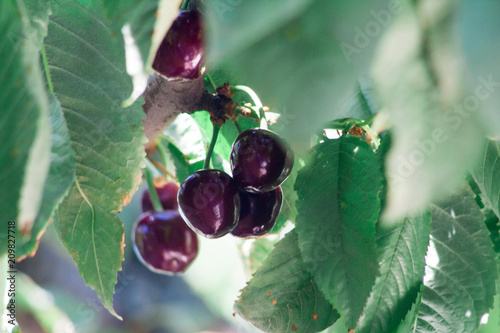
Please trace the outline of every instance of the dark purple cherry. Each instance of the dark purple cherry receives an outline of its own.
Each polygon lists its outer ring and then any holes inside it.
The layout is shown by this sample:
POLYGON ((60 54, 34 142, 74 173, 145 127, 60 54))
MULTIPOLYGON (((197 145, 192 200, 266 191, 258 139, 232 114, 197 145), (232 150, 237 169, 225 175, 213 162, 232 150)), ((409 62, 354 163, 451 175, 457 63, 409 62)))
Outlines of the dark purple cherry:
POLYGON ((293 152, 288 144, 278 135, 272 131, 261 129, 250 129, 242 132, 237 138, 232 147, 230 158, 231 166, 234 180, 245 190, 252 192, 264 192, 276 189, 288 176, 292 170, 294 158, 293 152))
POLYGON ((235 236, 240 237, 250 237, 263 235, 269 232, 274 226, 279 215, 282 204, 282 190, 280 186, 276 189, 271 191, 259 193, 252 193, 244 191, 240 191, 241 204, 240 217, 239 221, 235 229, 233 229, 231 233, 235 236))
MULTIPOLYGON (((161 187, 155 187, 157 193, 159 197, 161 203, 164 210, 177 210, 177 194, 179 187, 174 183, 167 183, 161 187)), ((142 211, 145 212, 150 211, 154 211, 154 209, 149 192, 149 190, 144 190, 142 197, 142 211)))
POLYGON ((198 250, 198 241, 197 236, 185 223, 179 213, 173 210, 168 210, 161 212, 148 212, 141 215, 133 227, 132 236, 133 247, 136 254, 142 263, 151 270, 155 272, 170 275, 175 275, 184 272, 197 256, 198 250))
POLYGON ((196 11, 181 11, 173 23, 159 47, 152 65, 153 69, 165 76, 169 78, 177 78, 194 79, 199 77, 201 73, 201 69, 203 65, 204 49, 203 23, 200 13, 196 11))
POLYGON ((233 179, 223 171, 217 170, 202 170, 194 173, 187 178, 181 185, 178 194, 178 199, 179 211, 188 225, 196 232, 208 238, 218 238, 223 236, 232 231, 235 227, 238 221, 240 212, 240 198, 237 185, 233 179))

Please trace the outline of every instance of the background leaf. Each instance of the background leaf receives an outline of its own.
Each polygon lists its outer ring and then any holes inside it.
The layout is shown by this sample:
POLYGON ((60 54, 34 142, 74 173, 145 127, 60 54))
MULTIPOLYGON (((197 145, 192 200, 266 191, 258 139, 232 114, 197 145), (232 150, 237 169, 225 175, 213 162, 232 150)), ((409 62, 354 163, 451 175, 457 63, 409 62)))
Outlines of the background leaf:
POLYGON ((369 296, 378 271, 378 266, 375 242, 375 225, 380 209, 379 192, 382 186, 379 168, 374 154, 368 144, 358 138, 344 136, 336 140, 329 140, 315 147, 311 159, 299 173, 295 185, 298 196, 296 204, 298 212, 296 228, 299 238, 299 245, 307 268, 311 273, 319 287, 344 318, 348 327, 354 328, 369 296))
POLYGON ((423 3, 415 6, 406 2, 402 2, 403 12, 391 26, 379 47, 379 52, 375 61, 373 73, 376 88, 385 106, 392 122, 393 145, 386 162, 388 182, 387 205, 385 216, 393 222, 414 210, 424 209, 432 200, 448 195, 449 189, 460 184, 467 170, 478 159, 478 151, 483 139, 482 127, 474 111, 480 106, 475 104, 474 96, 466 95, 463 86, 463 68, 460 67, 459 48, 453 35, 456 25, 455 16, 458 3, 447 1, 436 1, 431 10, 424 10, 423 3))
POLYGON ((420 291, 417 296, 417 298, 412 306, 410 310, 407 314, 405 318, 398 327, 396 332, 399 333, 403 333, 414 332, 417 319, 421 303, 422 295, 422 291, 424 287, 422 283, 420 291))
POLYGON ((262 1, 240 2, 221 8, 220 2, 211 2, 207 4, 207 17, 209 45, 208 49, 212 52, 210 59, 216 59, 219 65, 234 71, 241 80, 257 92, 264 104, 269 105, 280 113, 282 126, 280 130, 286 138, 305 149, 303 143, 308 142, 306 138, 327 118, 337 118, 341 112, 340 107, 349 97, 355 89, 355 74, 353 68, 346 61, 331 27, 332 18, 339 8, 336 2, 296 1, 262 1), (256 16, 263 20, 255 20, 256 16), (311 111, 315 116, 311 118, 311 111))
POLYGON ((500 184, 498 180, 500 179, 500 165, 497 163, 500 158, 500 147, 498 141, 487 141, 480 152, 480 158, 477 164, 473 167, 471 172, 477 185, 482 193, 481 198, 485 206, 489 207, 493 210, 497 217, 500 217, 500 184))
MULTIPOLYGON (((5 37, 0 44, 0 58, 4 60, 0 73, 0 83, 2 87, 0 94, 0 104, 2 108, 0 115, 0 177, 1 186, 0 193, 0 210, 3 223, 12 220, 16 221, 18 240, 29 239, 33 222, 37 215, 42 198, 43 186, 47 177, 50 161, 50 128, 47 99, 44 91, 38 56, 42 35, 43 20, 41 19, 38 27, 32 24, 23 1, 7 1, 0 3, 0 29, 5 37)), ((0 246, 0 253, 6 253, 6 229, 1 231, 0 246)))
POLYGON ((64 119, 60 104, 54 95, 49 95, 50 107, 50 118, 52 130, 52 148, 50 170, 43 191, 43 197, 40 209, 32 228, 30 239, 26 241, 22 240, 17 242, 16 246, 17 258, 34 255, 40 239, 54 211, 68 191, 75 179, 75 164, 74 153, 71 144, 66 123, 64 119))
POLYGON ((493 298, 495 294, 495 282, 498 277, 495 256, 481 212, 475 203, 473 192, 466 186, 453 194, 445 201, 438 205, 432 205, 432 228, 430 244, 426 261, 426 274, 424 278, 424 287, 417 323, 417 332, 451 332, 455 333, 468 332, 475 332, 483 315, 487 313, 493 305, 493 298))
POLYGON ((16 294, 17 313, 29 313, 35 317, 38 324, 42 327, 45 332, 55 332, 75 330, 75 326, 71 321, 67 314, 59 307, 57 306, 53 296, 34 282, 29 276, 23 273, 16 276, 18 285, 22 286, 16 294))
POLYGON ((500 41, 498 32, 500 31, 500 22, 497 18, 497 14, 500 10, 500 3, 493 1, 482 1, 478 2, 466 1, 460 1, 460 6, 458 16, 458 34, 461 47, 461 51, 465 59, 467 75, 466 76, 466 82, 471 94, 480 100, 481 106, 479 113, 484 125, 488 128, 490 135, 497 137, 500 135, 500 115, 498 112, 498 106, 500 102, 500 70, 496 63, 500 55, 500 41))
POLYGON ((307 271, 299 250, 296 233, 292 230, 279 242, 275 245, 275 249, 271 252, 262 265, 253 276, 253 278, 243 290, 241 295, 235 304, 235 310, 244 318, 260 329, 267 332, 319 332, 334 323, 340 317, 318 288, 307 271))
POLYGON ((168 142, 168 149, 170 153, 170 156, 174 164, 176 172, 176 176, 180 184, 188 177, 193 173, 203 168, 203 161, 199 161, 192 164, 188 163, 185 156, 182 153, 174 144, 168 142))
POLYGON ((131 81, 126 73, 123 41, 121 36, 113 35, 105 21, 100 3, 90 3, 88 7, 71 0, 63 0, 54 9, 45 43, 49 71, 55 94, 59 100, 67 123, 77 164, 76 171, 77 181, 57 210, 55 226, 63 243, 73 257, 85 282, 93 288, 111 313, 117 316, 112 307, 112 296, 123 256, 123 225, 112 212, 119 211, 123 204, 127 204, 141 181, 142 159, 144 155, 142 126, 141 119, 145 116, 138 102, 125 110, 120 105, 130 94, 132 87, 131 81))
POLYGON ((407 313, 411 308, 421 288, 425 267, 425 256, 429 242, 429 236, 431 228, 431 219, 430 212, 424 212, 405 219, 403 223, 397 227, 390 230, 379 229, 377 233, 377 243, 380 266, 380 275, 376 279, 375 284, 364 311, 363 315, 360 319, 355 331, 361 333, 368 332, 393 332, 405 318, 407 313))

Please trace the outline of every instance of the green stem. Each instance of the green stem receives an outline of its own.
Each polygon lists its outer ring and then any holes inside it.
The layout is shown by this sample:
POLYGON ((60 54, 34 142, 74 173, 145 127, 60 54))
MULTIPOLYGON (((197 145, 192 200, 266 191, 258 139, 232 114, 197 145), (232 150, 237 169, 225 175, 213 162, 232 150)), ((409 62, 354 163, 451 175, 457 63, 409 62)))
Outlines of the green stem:
POLYGON ((150 170, 146 167, 144 171, 149 191, 154 210, 158 212, 165 210, 163 208, 160 200, 153 183, 153 177, 150 170))
POLYGON ((41 49, 42 58, 47 81, 50 93, 53 94, 54 94, 53 84, 52 83, 50 75, 48 62, 45 49, 44 44, 42 44, 41 49))
POLYGON ((241 126, 237 120, 233 120, 233 122, 239 134, 243 133, 241 132, 243 131, 241 126))
POLYGON ((254 105, 258 108, 259 112, 260 123, 260 127, 264 129, 267 129, 267 121, 264 110, 263 109, 263 105, 258 96, 252 89, 246 86, 240 85, 238 85, 231 88, 235 89, 233 90, 245 92, 252 100, 254 105))
POLYGON ((210 161, 211 157, 213 153, 214 147, 216 143, 220 128, 220 125, 213 124, 213 130, 212 137, 207 153, 206 157, 204 162, 203 169, 209 169, 210 161))
POLYGON ((168 162, 168 159, 167 154, 164 147, 163 146, 161 142, 157 144, 156 147, 162 159, 164 165, 166 166, 168 162))
POLYGON ((206 76, 210 82, 212 86, 215 91, 217 90, 217 86, 209 73, 207 73, 206 76))
POLYGON ((188 6, 190 0, 183 0, 183 1, 180 7, 181 10, 185 10, 189 7, 188 6))

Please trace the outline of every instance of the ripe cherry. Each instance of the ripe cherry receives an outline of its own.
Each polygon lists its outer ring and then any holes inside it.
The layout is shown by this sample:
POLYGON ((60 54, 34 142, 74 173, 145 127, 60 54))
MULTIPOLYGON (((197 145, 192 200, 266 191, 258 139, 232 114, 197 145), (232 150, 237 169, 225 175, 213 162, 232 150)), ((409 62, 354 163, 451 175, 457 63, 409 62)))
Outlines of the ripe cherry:
MULTIPOLYGON (((174 183, 167 183, 160 187, 155 187, 157 193, 159 197, 161 203, 164 210, 177 210, 178 206, 177 202, 177 198, 178 186, 174 183)), ((142 211, 145 212, 150 211, 154 211, 154 209, 148 189, 143 192, 141 203, 142 203, 142 211)))
POLYGON ((241 237, 261 236, 269 232, 274 226, 279 215, 282 204, 282 190, 280 186, 276 189, 271 191, 259 193, 252 193, 244 191, 240 191, 241 204, 240 219, 235 229, 231 232, 234 236, 241 237))
POLYGON ((204 49, 203 23, 200 13, 196 11, 181 11, 173 23, 159 47, 152 65, 153 69, 165 76, 169 78, 175 78, 194 79, 199 77, 201 73, 201 69, 203 65, 204 49))
POLYGON ((169 210, 161 212, 148 212, 141 215, 134 225, 132 235, 133 248, 137 256, 143 264, 151 270, 158 273, 170 275, 175 275, 184 272, 197 256, 198 250, 198 241, 197 236, 185 223, 179 213, 173 210, 169 210))
POLYGON ((235 227, 238 221, 240 212, 240 197, 238 192, 238 188, 235 182, 229 175, 222 171, 218 170, 202 170, 194 173, 187 178, 181 185, 178 194, 179 211, 186 222, 196 232, 208 238, 218 238, 223 236, 232 231, 235 227))
POLYGON ((250 129, 242 132, 237 138, 232 147, 230 158, 231 166, 234 179, 244 190, 256 193, 270 191, 276 189, 288 176, 292 170, 294 158, 293 152, 290 147, 282 138, 272 131, 261 129, 250 129))

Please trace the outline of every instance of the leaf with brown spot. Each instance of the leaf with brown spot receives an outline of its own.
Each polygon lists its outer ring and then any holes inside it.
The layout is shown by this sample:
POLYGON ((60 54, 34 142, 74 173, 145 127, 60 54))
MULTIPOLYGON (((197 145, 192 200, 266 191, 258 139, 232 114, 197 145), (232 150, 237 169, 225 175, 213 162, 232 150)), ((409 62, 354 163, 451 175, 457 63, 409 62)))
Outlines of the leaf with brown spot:
POLYGON ((283 333, 293 331, 292 322, 296 328, 300 326, 300 332, 314 333, 322 331, 334 323, 339 317, 338 313, 326 299, 313 281, 311 276, 305 268, 298 246, 297 235, 295 231, 291 231, 281 241, 277 243, 272 251, 259 268, 243 291, 234 307, 235 311, 258 328, 267 332, 276 332, 283 333), (313 318, 310 314, 316 314, 317 318, 313 318))

